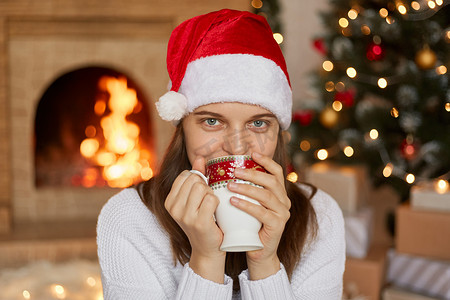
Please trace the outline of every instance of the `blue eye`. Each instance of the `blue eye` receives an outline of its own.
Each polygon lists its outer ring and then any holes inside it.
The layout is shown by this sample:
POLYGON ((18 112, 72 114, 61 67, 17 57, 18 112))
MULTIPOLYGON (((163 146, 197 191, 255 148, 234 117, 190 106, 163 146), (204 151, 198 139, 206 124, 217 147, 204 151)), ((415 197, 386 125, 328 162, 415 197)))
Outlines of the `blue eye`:
POLYGON ((259 128, 264 126, 265 124, 265 122, 261 120, 256 120, 252 122, 254 123, 252 124, 256 127, 260 127, 259 128))
POLYGON ((213 126, 217 124, 217 119, 211 118, 210 118, 206 120, 206 122, 209 126, 213 126))

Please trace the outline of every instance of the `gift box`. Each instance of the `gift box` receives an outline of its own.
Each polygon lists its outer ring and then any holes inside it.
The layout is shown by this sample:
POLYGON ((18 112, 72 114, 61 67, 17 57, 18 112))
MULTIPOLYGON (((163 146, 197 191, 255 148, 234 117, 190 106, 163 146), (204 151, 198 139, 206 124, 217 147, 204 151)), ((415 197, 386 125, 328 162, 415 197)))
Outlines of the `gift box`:
POLYGON ((307 170, 305 176, 307 181, 331 195, 337 202, 344 212, 355 212, 367 202, 369 185, 367 178, 367 170, 362 166, 340 166, 328 163, 329 162, 321 162, 313 165, 307 170))
POLYGON ((365 207, 354 213, 345 213, 344 216, 345 228, 346 250, 346 254, 351 257, 362 258, 366 256, 370 245, 372 235, 373 221, 373 215, 371 207, 365 207))
POLYGON ((372 245, 369 250, 367 256, 363 259, 348 257, 346 261, 346 265, 344 275, 344 290, 348 290, 350 286, 356 295, 359 297, 364 297, 365 300, 376 300, 380 299, 381 291, 385 281, 385 270, 387 247, 383 245, 372 245))
POLYGON ((398 205, 396 212, 396 252, 427 257, 444 260, 450 260, 450 213, 425 211, 417 210, 412 210, 410 205, 406 204, 398 205))
POLYGON ((428 258, 398 253, 394 249, 390 249, 388 253, 388 259, 387 280, 394 285, 418 293, 441 299, 445 299, 450 300, 450 262, 434 260, 428 258))
POLYGON ((442 180, 443 184, 433 183, 429 182, 425 183, 416 185, 411 188, 411 194, 410 199, 412 209, 423 210, 428 210, 450 212, 450 190, 448 187, 448 183, 442 180))
POLYGON ((382 300, 439 300, 438 298, 430 297, 422 295, 405 290, 401 289, 397 287, 388 287, 383 291, 382 300))

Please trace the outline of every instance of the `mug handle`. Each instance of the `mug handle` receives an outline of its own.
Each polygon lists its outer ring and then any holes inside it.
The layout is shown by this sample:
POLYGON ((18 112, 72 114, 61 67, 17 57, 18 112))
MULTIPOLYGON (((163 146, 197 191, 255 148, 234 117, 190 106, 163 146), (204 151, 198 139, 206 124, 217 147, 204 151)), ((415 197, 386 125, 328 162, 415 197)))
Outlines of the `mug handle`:
POLYGON ((200 172, 201 171, 194 170, 190 170, 191 173, 199 175, 205 182, 208 186, 208 180, 205 176, 205 175, 200 172))

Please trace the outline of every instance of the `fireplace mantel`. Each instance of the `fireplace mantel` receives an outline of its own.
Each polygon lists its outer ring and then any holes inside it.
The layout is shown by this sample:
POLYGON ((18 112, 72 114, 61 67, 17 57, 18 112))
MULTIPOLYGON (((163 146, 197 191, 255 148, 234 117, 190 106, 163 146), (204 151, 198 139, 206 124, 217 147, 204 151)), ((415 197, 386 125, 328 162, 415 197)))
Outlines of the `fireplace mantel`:
MULTIPOLYGON (((94 223, 100 209, 109 196, 118 191, 109 188, 88 190, 52 188, 38 189, 34 186, 33 159, 33 130, 36 107, 43 92, 57 78, 68 71, 87 66, 105 66, 128 73, 144 90, 151 111, 154 107, 153 102, 167 90, 168 77, 165 68, 165 56, 167 41, 173 28, 182 21, 192 16, 223 8, 246 10, 250 8, 250 1, 242 0, 211 1, 205 0, 107 0, 88 1, 70 0, 66 1, 50 0, 37 1, 21 0, 0 1, 0 231, 0 235, 13 236, 15 228, 22 228, 28 224, 35 224, 67 221, 71 224, 82 222, 94 223)), ((157 118, 154 122, 156 160, 160 159, 171 135, 173 127, 157 118)), ((8 239, 4 238, 0 242, 5 243, 8 239)), ((156 116, 152 110, 149 115, 156 116)))

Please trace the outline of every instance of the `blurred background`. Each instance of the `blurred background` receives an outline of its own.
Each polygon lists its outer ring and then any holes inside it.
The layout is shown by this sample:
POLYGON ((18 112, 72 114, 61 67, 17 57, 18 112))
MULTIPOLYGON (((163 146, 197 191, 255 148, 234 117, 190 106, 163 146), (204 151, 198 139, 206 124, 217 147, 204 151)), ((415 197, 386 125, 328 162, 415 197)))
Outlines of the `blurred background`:
POLYGON ((154 103, 166 91, 169 80, 165 65, 166 47, 171 32, 179 23, 193 16, 224 8, 247 10, 266 17, 286 58, 294 96, 293 122, 290 130, 288 180, 313 183, 333 196, 345 214, 347 255, 343 299, 450 299, 450 94, 448 69, 450 65, 450 5, 448 0, 328 0, 306 1, 282 0, 134 0, 58 1, 2 0, 0 7, 0 299, 103 299, 96 249, 96 219, 104 203, 121 189, 150 178, 158 172, 158 165, 174 129, 155 114, 154 103))

